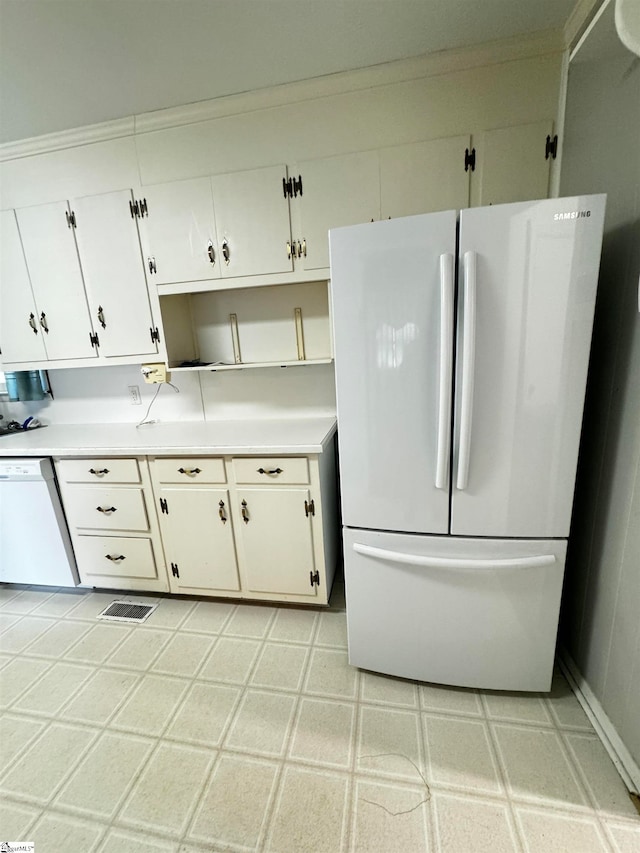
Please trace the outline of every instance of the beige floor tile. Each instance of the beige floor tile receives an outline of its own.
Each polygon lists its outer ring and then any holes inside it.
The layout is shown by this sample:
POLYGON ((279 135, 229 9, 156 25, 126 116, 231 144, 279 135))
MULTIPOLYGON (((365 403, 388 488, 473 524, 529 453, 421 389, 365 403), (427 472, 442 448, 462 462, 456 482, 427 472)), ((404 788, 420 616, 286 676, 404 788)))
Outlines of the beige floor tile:
POLYGON ((82 754, 97 733, 91 730, 55 723, 44 731, 21 757, 19 762, 0 779, 0 788, 6 792, 33 802, 44 804, 48 801, 65 777, 71 773, 82 754))
POLYGON ((336 648, 347 649, 347 636, 346 613, 341 611, 324 611, 319 614, 319 625, 316 636, 314 641, 316 645, 328 646, 336 648))
POLYGON ((345 831, 348 787, 348 777, 320 771, 313 771, 289 766, 284 769, 279 793, 266 844, 264 849, 280 853, 300 853, 310 851, 317 853, 335 853, 343 849, 343 836, 345 831))
POLYGON ((153 831, 161 831, 180 836, 184 833, 206 782, 211 766, 216 754, 214 750, 205 750, 174 744, 161 743, 146 766, 120 814, 118 820, 132 825, 136 828, 146 827, 153 831))
POLYGON ((239 684, 246 683, 262 643, 258 641, 221 637, 217 642, 203 667, 198 674, 198 678, 228 683, 239 684))
POLYGON ((15 623, 22 618, 22 614, 17 614, 4 612, 0 612, 0 635, 2 634, 15 623))
POLYGON ((17 595, 10 597, 5 603, 3 609, 14 613, 20 613, 25 614, 30 613, 47 600, 54 594, 54 590, 48 588, 40 590, 31 589, 22 591, 17 595))
POLYGON ((483 801, 474 797, 438 792, 432 794, 435 817, 435 827, 440 853, 509 853, 518 853, 520 845, 511 822, 507 804, 493 801, 483 801))
POLYGON ((22 658, 16 658, 5 666, 0 677, 0 707, 5 708, 10 705, 53 665, 50 661, 22 658))
POLYGON ((633 822, 625 823, 617 823, 607 820, 605 821, 605 825, 615 845, 614 849, 619 853, 637 853, 640 848, 640 819, 633 822))
POLYGON ((576 780, 574 773, 565 757, 559 735, 554 730, 541 730, 499 723, 492 726, 498 744, 501 761, 506 774, 508 787, 512 796, 537 801, 545 801, 559 805, 577 805, 582 806, 587 804, 576 780))
POLYGON ((20 653, 30 644, 49 628, 54 624, 51 619, 41 617, 25 616, 18 619, 3 631, 0 644, 3 651, 13 653, 20 653))
POLYGON ((151 671, 186 677, 194 676, 213 645, 214 639, 210 637, 194 634, 176 633, 166 646, 151 667, 151 671))
POLYGON ((107 666, 115 666, 142 671, 147 670, 159 655, 166 644, 174 635, 170 630, 154 630, 137 625, 133 631, 106 660, 107 666))
POLYGON ((629 797, 627 789, 602 743, 597 737, 568 733, 565 739, 592 796, 598 809, 614 816, 627 817, 637 819, 640 825, 640 818, 629 797))
POLYGON ((90 621, 94 624, 99 614, 114 601, 119 600, 123 597, 114 592, 88 592, 81 597, 78 604, 66 614, 67 618, 90 621))
POLYGON ((269 634, 270 640, 310 644, 318 617, 316 611, 306 609, 280 608, 277 612, 269 634))
POLYGON ((607 853, 610 849, 596 820, 587 816, 564 814, 558 812, 546 811, 518 806, 515 811, 526 845, 527 853, 550 853, 550 851, 565 851, 571 853, 607 853))
POLYGON ((0 609, 4 608, 10 601, 20 595, 24 591, 25 587, 20 585, 8 584, 2 584, 0 587, 0 609))
POLYGON ((483 697, 487 710, 487 716, 491 719, 507 720, 516 722, 531 723, 538 725, 552 725, 551 717, 543 700, 539 697, 534 695, 501 693, 484 693, 483 697))
POLYGON ((26 648, 25 654, 59 659, 91 628, 87 623, 67 621, 54 621, 48 630, 43 633, 26 648))
POLYGON ((5 800, 0 803, 0 825, 2 832, 2 837, 15 840, 32 840, 29 829, 35 822, 42 812, 42 808, 23 804, 19 804, 5 800))
POLYGON ((176 853, 176 843, 153 836, 148 833, 138 833, 121 829, 110 829, 98 849, 98 853, 111 853, 115 851, 119 853, 176 853))
POLYGON ((106 826, 102 825, 95 820, 91 821, 54 812, 48 810, 34 826, 30 832, 30 840, 34 841, 36 853, 63 853, 63 851, 76 851, 84 853, 93 853, 99 840, 106 830, 106 826))
POLYGON ((358 669, 349 665, 347 653, 343 651, 320 649, 315 648, 312 652, 307 673, 307 677, 303 691, 309 694, 337 698, 356 699, 358 686, 358 669))
POLYGON ((95 671, 92 667, 62 662, 55 664, 43 675, 41 679, 15 702, 13 707, 18 710, 51 715, 55 715, 69 699, 86 681, 95 671))
POLYGON ((586 730, 593 733, 594 729, 567 681, 560 672, 554 673, 551 692, 545 696, 545 701, 556 723, 562 727, 586 730))
POLYGON ((239 636, 260 639, 265 637, 276 613, 275 608, 263 606, 240 604, 225 626, 224 634, 228 636, 239 636))
POLYGON ((360 733, 356 761, 356 771, 365 775, 374 774, 382 776, 400 778, 415 783, 423 781, 420 772, 424 775, 424 770, 420 743, 421 739, 419 714, 407 711, 363 706, 360 711, 360 733))
POLYGON ((419 689, 421 706, 423 710, 439 713, 449 713, 473 716, 483 716, 483 710, 479 695, 475 690, 463 688, 444 687, 428 684, 420 684, 419 689))
POLYGON ((101 669, 80 689, 71 704, 65 707, 63 714, 65 720, 80 721, 97 725, 104 725, 121 705, 138 680, 139 676, 133 673, 114 671, 101 669))
POLYGON ((196 683, 191 688, 178 711, 165 735, 167 737, 203 746, 219 746, 228 726, 229 721, 238 702, 241 692, 239 688, 212 684, 196 683))
POLYGON ((154 746, 156 741, 123 734, 106 732, 95 743, 55 799, 55 805, 72 808, 110 820, 135 780, 142 764, 154 746))
POLYGON ((44 721, 39 721, 24 717, 4 715, 0 718, 0 767, 5 771, 16 756, 32 741, 38 736, 46 724, 44 721))
POLYGON ((291 690, 298 691, 301 687, 308 655, 308 649, 302 646, 293 646, 266 642, 262 650, 259 659, 249 682, 255 686, 269 687, 280 690, 291 690))
POLYGON ((239 707, 225 742, 226 747, 269 757, 282 755, 291 723, 296 701, 295 697, 253 690, 247 690, 239 707))
POLYGON ((360 699, 364 702, 387 705, 395 705, 403 707, 418 708, 418 688, 414 682, 389 676, 375 674, 370 672, 362 672, 360 699))
POLYGON ((310 763, 349 769, 353 758, 353 740, 356 705, 332 701, 303 698, 301 701, 289 752, 290 757, 310 763))
POLYGON ((111 727, 135 732, 140 734, 152 736, 159 736, 165 728, 187 688, 189 682, 165 676, 153 675, 146 674, 133 692, 111 722, 111 727))
POLYGON ((196 605, 194 600, 175 598, 162 598, 158 606, 149 616, 144 625, 153 628, 163 628, 176 629, 184 622, 196 605))
MULTIPOLYGON (((352 837, 350 850, 356 853, 424 853, 430 849, 428 837, 428 791, 424 788, 396 785, 357 778, 354 791, 352 837)), ((459 848, 458 853, 464 848, 459 848)))
POLYGON ((0 670, 6 665, 14 659, 14 656, 7 654, 0 653, 0 670))
POLYGON ((209 601, 202 601, 197 603, 181 626, 181 630, 186 631, 192 631, 211 634, 217 634, 221 632, 225 625, 237 608, 238 606, 229 602, 209 601))
POLYGON ((114 650, 135 629, 131 627, 107 622, 103 622, 92 627, 65 655, 65 660, 94 663, 98 664, 103 662, 114 650))
POLYGON ((65 615, 72 609, 80 604, 82 599, 85 595, 90 594, 83 590, 80 590, 72 592, 66 591, 67 592, 60 591, 48 598, 35 609, 34 615, 50 616, 59 618, 65 615))
POLYGON ((235 849, 256 849, 259 841, 276 780, 279 766, 272 762, 223 754, 218 761, 189 833, 189 837, 197 841, 218 844, 226 850, 228 845, 235 849))
POLYGON ((478 793, 501 794, 503 790, 494 756, 486 723, 479 720, 452 718, 424 715, 425 737, 429 760, 429 779, 435 784, 450 785, 478 793))

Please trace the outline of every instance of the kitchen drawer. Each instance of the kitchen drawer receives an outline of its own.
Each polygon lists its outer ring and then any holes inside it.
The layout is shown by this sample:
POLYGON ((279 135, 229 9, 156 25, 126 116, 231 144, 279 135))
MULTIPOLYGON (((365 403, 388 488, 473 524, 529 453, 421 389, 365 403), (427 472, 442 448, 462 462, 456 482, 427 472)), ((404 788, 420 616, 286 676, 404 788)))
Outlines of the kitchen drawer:
POLYGON ((183 458, 176 458, 156 458, 154 464, 158 480, 163 483, 188 483, 192 482, 203 483, 226 483, 226 476, 223 458, 195 458, 191 457, 183 458))
POLYGON ((309 482, 309 472, 308 459, 304 457, 246 457, 232 459, 234 475, 236 482, 242 484, 267 484, 271 485, 275 483, 290 484, 305 484, 309 482))
POLYGON ((65 490, 64 503, 68 521, 75 528, 136 531, 144 532, 149 530, 149 523, 142 489, 119 487, 94 487, 70 486, 65 490))
POLYGON ((88 458, 84 459, 63 459, 57 461, 56 468, 59 476, 64 482, 75 483, 101 483, 108 482, 129 484, 140 483, 140 473, 137 459, 131 458, 113 458, 103 459, 88 458))
POLYGON ((81 577, 84 582, 90 581, 92 576, 152 579, 157 579, 157 569, 151 541, 147 538, 136 538, 101 536, 80 536, 75 537, 74 545, 81 577))

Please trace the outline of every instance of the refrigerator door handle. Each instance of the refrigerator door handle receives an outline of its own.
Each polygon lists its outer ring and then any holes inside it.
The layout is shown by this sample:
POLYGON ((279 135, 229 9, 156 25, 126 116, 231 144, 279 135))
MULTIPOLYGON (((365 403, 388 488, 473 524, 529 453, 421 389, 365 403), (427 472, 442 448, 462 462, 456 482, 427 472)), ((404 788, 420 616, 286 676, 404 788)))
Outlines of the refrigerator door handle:
POLYGON ((453 311, 454 289, 454 259, 451 253, 440 254, 440 291, 441 297, 440 316, 439 392, 437 430, 437 447, 435 485, 437 489, 448 489, 448 468, 450 448, 450 418, 452 386, 451 381, 453 354, 453 311))
POLYGON ((556 555, 550 554, 511 558, 482 559, 450 558, 416 555, 382 549, 358 543, 353 543, 353 550, 361 555, 397 563, 434 568, 468 570, 486 569, 490 570, 501 569, 527 569, 551 565, 556 562, 556 555))
POLYGON ((464 306, 462 368, 460 422, 457 478, 456 485, 458 490, 465 490, 468 483, 472 420, 475 365, 476 307, 476 252, 466 251, 463 257, 464 283, 464 306))

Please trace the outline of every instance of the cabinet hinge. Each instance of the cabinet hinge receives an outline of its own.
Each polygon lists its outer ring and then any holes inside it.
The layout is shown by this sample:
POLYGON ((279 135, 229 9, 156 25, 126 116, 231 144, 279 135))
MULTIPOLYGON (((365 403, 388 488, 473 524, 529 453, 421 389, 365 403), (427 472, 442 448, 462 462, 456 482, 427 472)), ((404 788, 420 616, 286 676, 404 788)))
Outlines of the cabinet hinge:
POLYGON ((549 157, 556 160, 557 153, 557 149, 558 139, 557 135, 551 136, 547 135, 546 139, 545 150, 545 159, 549 159, 549 157))
POLYGON ((299 174, 297 181, 294 176, 292 181, 293 187, 293 193, 294 197, 297 197, 298 193, 301 197, 303 193, 302 179, 299 174))
POLYGON ((284 198, 292 197, 293 193, 293 186, 291 178, 283 178, 282 180, 283 194, 284 198))
POLYGON ((89 333, 90 341, 93 347, 98 347, 100 346, 99 341, 98 334, 96 333, 89 333))
POLYGON ((148 215, 148 208, 146 198, 139 200, 129 200, 129 203, 131 218, 141 218, 148 215))
POLYGON ((74 211, 65 211, 65 215, 68 227, 69 228, 76 228, 76 217, 74 211))
POLYGON ((315 586, 319 587, 320 581, 319 571, 314 572, 310 570, 310 583, 311 587, 315 586))
POLYGON ((465 160, 464 158, 465 171, 474 171, 476 162, 476 149, 472 148, 471 150, 465 148, 465 160))
POLYGON ((308 518, 309 515, 315 516, 315 509, 314 500, 312 499, 309 503, 305 500, 304 504, 305 508, 305 514, 308 518))
POLYGON ((166 499, 160 498, 159 500, 161 511, 162 513, 167 514, 169 513, 168 507, 166 499))
POLYGON ((172 562, 171 567, 172 575, 179 578, 179 570, 177 564, 176 564, 172 562))
POLYGON ((152 342, 160 343, 160 337, 159 332, 157 327, 154 328, 150 327, 150 335, 152 343, 154 343, 152 342))

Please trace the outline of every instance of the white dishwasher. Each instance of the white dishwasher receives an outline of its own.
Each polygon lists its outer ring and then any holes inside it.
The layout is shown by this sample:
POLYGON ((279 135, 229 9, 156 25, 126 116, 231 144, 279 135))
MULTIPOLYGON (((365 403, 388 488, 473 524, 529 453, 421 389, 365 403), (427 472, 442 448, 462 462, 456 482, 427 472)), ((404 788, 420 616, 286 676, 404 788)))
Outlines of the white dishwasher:
POLYGON ((76 586, 79 582, 78 572, 51 460, 47 458, 0 458, 0 582, 57 586, 76 586))

